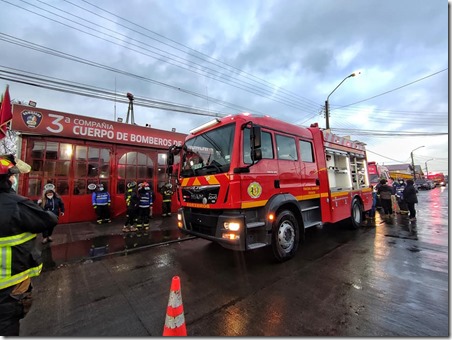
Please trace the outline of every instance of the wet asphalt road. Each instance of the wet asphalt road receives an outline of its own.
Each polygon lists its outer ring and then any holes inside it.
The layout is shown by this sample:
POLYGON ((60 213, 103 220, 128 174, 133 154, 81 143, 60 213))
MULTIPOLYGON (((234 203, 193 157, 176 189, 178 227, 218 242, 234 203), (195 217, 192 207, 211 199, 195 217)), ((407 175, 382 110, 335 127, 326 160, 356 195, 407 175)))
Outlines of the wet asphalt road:
POLYGON ((414 224, 401 214, 383 221, 378 214, 375 222, 367 223, 355 232, 339 225, 326 225, 322 228, 308 229, 306 240, 293 260, 281 264, 275 263, 268 247, 248 253, 231 252, 205 240, 192 239, 155 247, 121 256, 111 256, 92 261, 70 264, 45 272, 34 280, 35 298, 32 310, 22 322, 21 336, 162 336, 172 276, 180 276, 187 331, 189 336, 449 336, 448 187, 419 192, 418 219, 414 224))

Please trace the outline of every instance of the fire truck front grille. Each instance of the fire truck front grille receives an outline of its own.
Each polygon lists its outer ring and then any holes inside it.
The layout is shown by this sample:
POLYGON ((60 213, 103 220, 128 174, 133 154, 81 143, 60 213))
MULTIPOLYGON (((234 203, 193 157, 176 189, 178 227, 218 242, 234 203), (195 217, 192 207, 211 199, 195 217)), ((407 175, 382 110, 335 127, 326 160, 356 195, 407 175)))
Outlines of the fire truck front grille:
POLYGON ((185 222, 187 231, 189 230, 206 235, 212 236, 216 236, 216 229, 218 218, 218 214, 212 213, 212 211, 204 212, 202 213, 198 211, 198 212, 194 209, 187 209, 184 213, 185 222))
POLYGON ((182 201, 192 203, 211 204, 215 204, 218 200, 220 185, 209 185, 207 186, 198 186, 184 187, 182 190, 182 201))

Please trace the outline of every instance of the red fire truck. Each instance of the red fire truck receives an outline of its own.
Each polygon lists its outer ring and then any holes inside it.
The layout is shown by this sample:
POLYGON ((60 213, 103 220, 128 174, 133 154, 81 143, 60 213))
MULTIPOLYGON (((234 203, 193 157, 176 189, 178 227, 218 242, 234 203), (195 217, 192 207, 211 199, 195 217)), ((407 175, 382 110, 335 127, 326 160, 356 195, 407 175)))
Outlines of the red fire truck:
POLYGON ((393 181, 390 176, 389 170, 386 166, 380 165, 375 162, 370 162, 369 160, 368 165, 369 181, 371 185, 375 186, 379 183, 381 179, 386 179, 388 184, 388 185, 392 186, 393 182, 393 181))
POLYGON ((363 143, 337 136, 320 129, 316 123, 308 127, 297 126, 266 116, 254 116, 247 113, 215 119, 191 131, 183 145, 170 148, 168 155, 168 165, 170 170, 176 154, 179 159, 176 194, 181 207, 178 212, 178 225, 181 232, 216 242, 229 249, 244 251, 271 245, 277 260, 284 261, 294 256, 307 228, 348 219, 352 227, 358 228, 362 221, 364 211, 370 210, 372 205, 372 195, 369 183, 365 148, 363 143))

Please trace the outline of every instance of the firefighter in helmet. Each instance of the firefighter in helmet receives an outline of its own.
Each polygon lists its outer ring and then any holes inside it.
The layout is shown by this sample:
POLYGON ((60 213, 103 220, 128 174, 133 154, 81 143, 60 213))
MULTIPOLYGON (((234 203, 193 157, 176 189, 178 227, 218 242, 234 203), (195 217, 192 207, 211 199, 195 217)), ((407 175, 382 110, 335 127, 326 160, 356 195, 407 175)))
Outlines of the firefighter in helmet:
POLYGON ((168 182, 169 183, 164 184, 160 189, 160 192, 162 196, 162 217, 171 216, 171 201, 173 193, 172 184, 168 182))
POLYGON ((138 209, 138 218, 137 227, 139 228, 144 227, 146 230, 149 229, 149 219, 152 202, 152 193, 150 185, 148 182, 144 181, 139 184, 138 187, 139 206, 138 209))
POLYGON ((36 246, 36 234, 54 227, 58 222, 57 216, 49 211, 45 211, 35 203, 28 198, 18 195, 13 188, 17 182, 16 174, 30 172, 31 166, 17 159, 12 155, 0 156, 0 253, 5 261, 1 261, 0 269, 0 334, 4 336, 19 336, 20 321, 26 314, 31 306, 31 277, 38 276, 42 270, 41 252, 36 246))
POLYGON ((138 210, 139 199, 137 192, 137 183, 134 181, 130 181, 132 182, 127 183, 127 190, 125 194, 125 200, 127 209, 126 212, 126 220, 122 230, 123 232, 127 232, 131 231, 133 232, 138 230, 135 226, 138 210))

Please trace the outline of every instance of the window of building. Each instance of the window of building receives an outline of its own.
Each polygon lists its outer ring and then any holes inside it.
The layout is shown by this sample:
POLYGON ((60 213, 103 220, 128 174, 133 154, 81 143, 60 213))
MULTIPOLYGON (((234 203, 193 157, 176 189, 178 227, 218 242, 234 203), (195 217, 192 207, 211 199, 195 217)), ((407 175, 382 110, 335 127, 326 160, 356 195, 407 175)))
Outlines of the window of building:
POLYGON ((146 181, 152 186, 154 169, 154 164, 151 158, 147 155, 143 153, 133 151, 125 153, 119 160, 118 165, 118 170, 117 193, 121 194, 125 193, 127 183, 134 181, 138 183, 146 181))
POLYGON ((101 183, 104 185, 105 190, 110 191, 109 186, 110 165, 111 149, 107 148, 102 148, 93 146, 77 145, 75 149, 74 178, 74 183, 73 194, 75 195, 92 194, 87 188, 89 184, 93 183, 97 185, 101 183))
MULTIPOLYGON (((170 178, 169 175, 169 169, 166 162, 167 160, 167 154, 165 153, 159 153, 157 156, 158 161, 157 178, 157 189, 154 191, 158 191, 165 183, 167 183, 170 178)), ((173 174, 172 174, 170 183, 172 184, 174 189, 176 186, 176 180, 177 176, 176 172, 177 170, 175 166, 173 164, 172 168, 173 174)), ((180 162, 180 155, 175 155, 174 158, 174 164, 179 164, 180 162)))
POLYGON ((73 149, 73 145, 71 144, 48 141, 36 140, 30 139, 31 149, 29 157, 32 168, 28 177, 28 190, 27 194, 29 197, 40 196, 42 195, 43 186, 48 183, 52 183, 55 185, 57 193, 61 195, 65 195, 69 193, 69 179, 71 160, 73 149))

